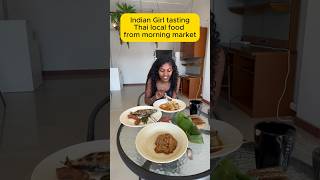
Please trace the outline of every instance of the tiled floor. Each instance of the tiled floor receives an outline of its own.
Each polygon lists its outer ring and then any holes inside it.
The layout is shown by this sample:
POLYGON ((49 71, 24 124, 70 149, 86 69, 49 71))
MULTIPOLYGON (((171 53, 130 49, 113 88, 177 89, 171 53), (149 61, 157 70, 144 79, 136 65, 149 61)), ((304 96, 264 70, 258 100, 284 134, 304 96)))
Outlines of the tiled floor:
MULTIPOLYGON (((48 80, 44 81, 43 85, 33 93, 28 92, 24 93, 3 93, 7 103, 7 111, 5 121, 0 123, 2 132, 0 134, 0 179, 7 180, 29 180, 34 167, 44 158, 48 155, 64 147, 86 141, 87 123, 89 115, 95 104, 105 96, 107 91, 106 78, 74 78, 76 79, 54 80, 48 80)), ((97 117, 96 136, 97 139, 103 139, 108 138, 109 125, 106 120, 108 116, 107 111, 108 107, 104 107, 97 117)))
POLYGON ((144 86, 126 86, 120 91, 112 91, 111 99, 110 112, 110 127, 112 127, 110 130, 110 175, 110 179, 129 179, 127 180, 135 179, 139 178, 129 169, 127 167, 122 160, 119 155, 116 145, 116 137, 118 128, 120 125, 119 117, 122 112, 128 108, 136 106, 137 102, 137 98, 144 90, 144 86))

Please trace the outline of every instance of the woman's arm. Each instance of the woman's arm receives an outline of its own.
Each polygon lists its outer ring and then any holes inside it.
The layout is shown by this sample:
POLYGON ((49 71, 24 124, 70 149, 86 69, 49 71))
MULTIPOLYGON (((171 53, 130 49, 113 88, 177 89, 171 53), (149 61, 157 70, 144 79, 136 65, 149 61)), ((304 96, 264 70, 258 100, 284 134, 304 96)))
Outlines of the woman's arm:
POLYGON ((162 94, 162 91, 157 91, 155 95, 153 96, 152 97, 152 92, 151 81, 152 80, 148 79, 145 89, 145 99, 144 97, 145 104, 150 105, 154 104, 153 103, 164 95, 164 91, 162 94))

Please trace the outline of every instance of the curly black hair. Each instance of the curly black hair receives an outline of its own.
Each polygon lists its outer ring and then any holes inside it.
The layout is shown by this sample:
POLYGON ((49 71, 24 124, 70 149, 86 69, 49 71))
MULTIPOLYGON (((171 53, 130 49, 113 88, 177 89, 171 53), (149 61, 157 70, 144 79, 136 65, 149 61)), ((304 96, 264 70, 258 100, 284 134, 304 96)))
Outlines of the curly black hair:
POLYGON ((157 58, 157 59, 153 64, 148 74, 146 84, 150 78, 151 82, 151 91, 152 89, 151 95, 154 96, 157 90, 156 84, 159 79, 160 79, 159 74, 158 72, 161 66, 167 63, 171 65, 172 67, 172 74, 170 78, 170 87, 169 91, 173 92, 174 91, 176 90, 177 86, 178 77, 179 75, 177 67, 174 60, 170 58, 157 58))

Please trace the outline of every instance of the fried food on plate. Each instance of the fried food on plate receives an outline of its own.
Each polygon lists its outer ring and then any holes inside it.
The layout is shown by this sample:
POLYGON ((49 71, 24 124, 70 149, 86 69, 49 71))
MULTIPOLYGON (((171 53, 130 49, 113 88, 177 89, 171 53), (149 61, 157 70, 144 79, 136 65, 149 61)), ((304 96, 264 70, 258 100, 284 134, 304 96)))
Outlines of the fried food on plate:
POLYGON ((171 134, 167 133, 163 134, 162 134, 157 137, 155 144, 156 145, 155 149, 154 149, 156 153, 162 153, 169 154, 173 152, 176 149, 177 145, 177 141, 171 134))
POLYGON ((180 109, 180 107, 178 103, 173 100, 174 101, 169 101, 165 103, 160 105, 159 107, 164 110, 169 111, 174 111, 180 109))

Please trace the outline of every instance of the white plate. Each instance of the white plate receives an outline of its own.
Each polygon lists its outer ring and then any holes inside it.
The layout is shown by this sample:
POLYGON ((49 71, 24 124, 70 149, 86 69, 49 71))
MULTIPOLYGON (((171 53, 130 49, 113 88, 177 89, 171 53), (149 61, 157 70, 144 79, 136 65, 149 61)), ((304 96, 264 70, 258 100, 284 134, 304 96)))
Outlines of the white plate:
POLYGON ((129 116, 130 112, 132 112, 143 109, 155 109, 158 111, 151 115, 155 120, 159 120, 160 119, 162 115, 161 111, 160 111, 154 107, 150 106, 138 106, 131 108, 123 112, 120 116, 120 121, 123 125, 131 127, 142 127, 147 126, 145 125, 155 122, 151 120, 150 121, 150 117, 148 122, 146 123, 148 124, 143 124, 142 122, 138 125, 136 125, 134 124, 135 120, 130 118, 128 118, 128 114, 129 116))
POLYGON ((168 100, 164 99, 160 99, 156 101, 153 104, 153 106, 157 108, 163 112, 170 113, 174 113, 179 112, 185 109, 186 108, 186 104, 182 101, 178 99, 172 99, 172 101, 174 101, 178 103, 180 108, 177 110, 173 111, 169 111, 161 109, 160 106, 161 105, 168 102, 168 100))
POLYGON ((168 163, 176 160, 180 158, 186 152, 188 145, 188 139, 186 135, 182 129, 175 125, 170 123, 163 122, 159 122, 157 123, 149 124, 149 125, 145 127, 137 134, 135 142, 138 153, 146 159, 153 162, 158 163, 168 163), (156 138, 161 134, 165 134, 163 133, 170 133, 177 141, 177 146, 176 148, 171 154, 157 153, 154 151, 156 138))
MULTIPOLYGON (((59 168, 64 166, 62 165, 64 164, 60 163, 65 161, 67 156, 71 159, 76 159, 84 156, 90 153, 95 152, 100 152, 109 151, 109 140, 98 140, 94 141, 86 142, 79 144, 73 145, 66 148, 60 150, 48 156, 39 163, 34 170, 31 176, 31 180, 58 180, 56 176, 56 168, 59 168)), ((97 180, 100 179, 101 174, 99 177, 90 177, 97 180)))
POLYGON ((243 136, 238 129, 237 129, 228 123, 221 121, 216 120, 214 121, 213 122, 213 129, 218 131, 218 134, 223 143, 224 147, 222 150, 215 152, 211 154, 211 158, 215 158, 227 155, 237 150, 242 145, 243 141, 243 136))

